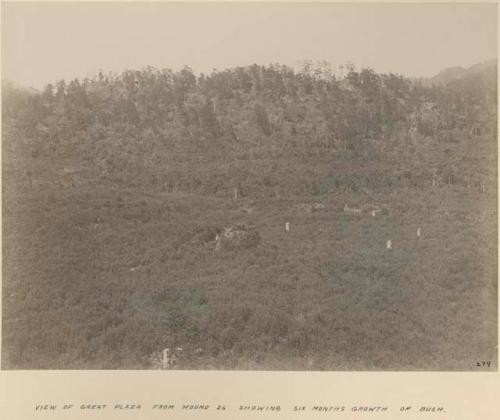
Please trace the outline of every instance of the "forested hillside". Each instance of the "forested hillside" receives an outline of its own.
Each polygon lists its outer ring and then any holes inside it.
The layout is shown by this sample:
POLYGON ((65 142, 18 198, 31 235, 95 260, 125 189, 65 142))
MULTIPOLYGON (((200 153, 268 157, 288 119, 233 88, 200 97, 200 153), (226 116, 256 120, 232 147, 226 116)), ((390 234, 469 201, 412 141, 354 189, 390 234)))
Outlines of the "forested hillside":
POLYGON ((306 63, 300 72, 281 65, 240 67, 197 76, 187 67, 178 72, 150 68, 118 74, 98 74, 93 79, 62 81, 38 93, 2 84, 3 293, 2 366, 8 369, 54 368, 81 369, 156 368, 159 350, 180 347, 177 366, 182 369, 470 370, 486 359, 496 368, 497 320, 497 62, 489 62, 450 80, 429 83, 347 66, 340 76, 326 63, 306 63))

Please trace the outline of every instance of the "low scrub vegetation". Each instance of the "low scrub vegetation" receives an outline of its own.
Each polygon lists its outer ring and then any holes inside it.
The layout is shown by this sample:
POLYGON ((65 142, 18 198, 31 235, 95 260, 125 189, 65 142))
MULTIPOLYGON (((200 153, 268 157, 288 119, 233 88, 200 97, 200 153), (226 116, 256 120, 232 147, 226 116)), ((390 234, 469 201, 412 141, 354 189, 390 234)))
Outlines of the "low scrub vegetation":
POLYGON ((236 68, 197 77, 187 68, 178 73, 149 69, 48 86, 44 92, 33 93, 5 85, 3 91, 3 288, 2 367, 8 369, 158 369, 161 349, 182 347, 178 369, 473 370, 478 361, 489 360, 496 368, 497 298, 496 64, 487 64, 482 71, 432 87, 395 75, 351 68, 346 76, 336 78, 320 69, 297 72, 282 66, 236 68), (344 211, 346 204, 360 212, 344 211))

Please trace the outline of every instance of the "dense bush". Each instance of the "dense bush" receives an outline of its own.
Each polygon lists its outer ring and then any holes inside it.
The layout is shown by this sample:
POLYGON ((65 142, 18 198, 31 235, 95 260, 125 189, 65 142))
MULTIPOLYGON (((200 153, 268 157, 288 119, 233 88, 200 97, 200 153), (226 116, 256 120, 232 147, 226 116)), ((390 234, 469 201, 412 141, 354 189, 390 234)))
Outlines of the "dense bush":
POLYGON ((351 68, 345 77, 335 78, 327 67, 306 66, 299 73, 280 65, 237 68, 196 77, 188 67, 177 73, 152 68, 59 83, 38 94, 7 85, 3 87, 3 368, 156 368, 161 349, 183 347, 179 368, 272 369, 453 369, 474 370, 476 360, 496 360, 497 277, 496 220, 496 65, 488 65, 481 71, 436 86, 395 75, 351 68), (241 245, 216 249, 216 236, 233 226, 252 226, 241 245), (354 207, 381 206, 381 213, 343 214, 344 204, 354 207), (385 250, 387 239, 393 240, 393 251, 385 250))

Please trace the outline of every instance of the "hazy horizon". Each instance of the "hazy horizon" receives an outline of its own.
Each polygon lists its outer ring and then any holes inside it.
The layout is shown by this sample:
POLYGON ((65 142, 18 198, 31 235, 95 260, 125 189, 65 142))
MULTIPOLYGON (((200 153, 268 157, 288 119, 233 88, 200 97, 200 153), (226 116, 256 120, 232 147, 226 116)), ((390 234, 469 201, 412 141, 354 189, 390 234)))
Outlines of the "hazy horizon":
POLYGON ((496 58, 496 4, 390 4, 214 3, 42 3, 6 3, 2 4, 2 78, 27 87, 40 88, 57 80, 90 77, 100 71, 118 73, 128 69, 140 69, 148 66, 178 70, 187 65, 197 74, 254 64, 265 65, 277 63, 295 68, 303 60, 328 61, 335 67, 350 62, 358 68, 369 67, 378 72, 393 72, 409 77, 431 77, 448 67, 466 67, 496 58))

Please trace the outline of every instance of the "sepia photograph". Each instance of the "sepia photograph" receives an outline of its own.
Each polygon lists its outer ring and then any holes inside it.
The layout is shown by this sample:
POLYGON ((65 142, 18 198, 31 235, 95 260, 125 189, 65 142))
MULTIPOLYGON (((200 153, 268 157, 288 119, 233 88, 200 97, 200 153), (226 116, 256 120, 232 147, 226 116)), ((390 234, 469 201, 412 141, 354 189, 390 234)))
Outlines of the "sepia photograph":
POLYGON ((1 370, 93 370, 481 372, 498 372, 497 4, 298 3, 14 2, 2 2, 1 128, 2 134, 2 253, 1 370))

